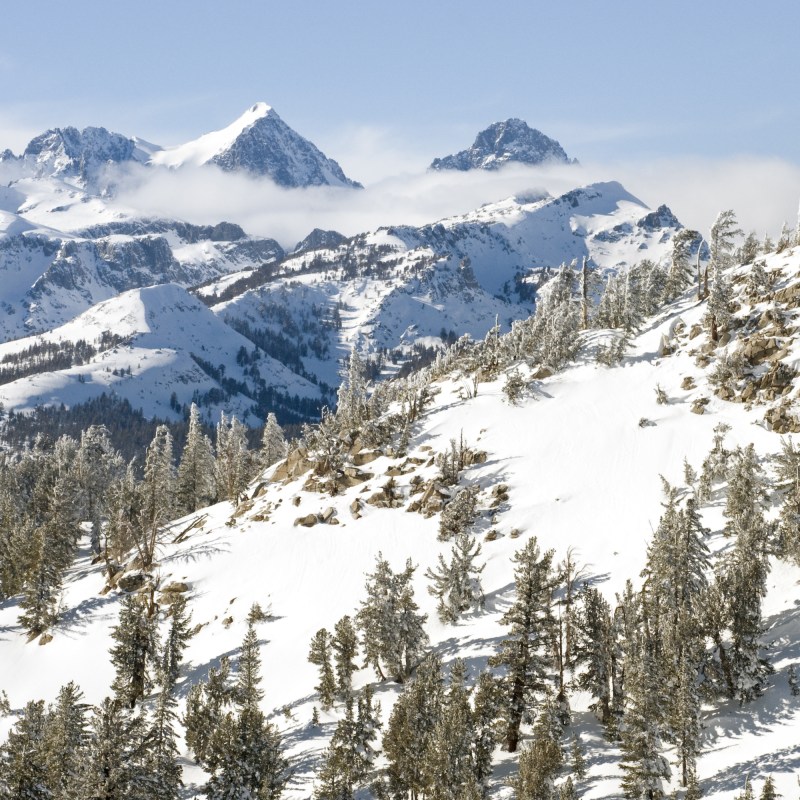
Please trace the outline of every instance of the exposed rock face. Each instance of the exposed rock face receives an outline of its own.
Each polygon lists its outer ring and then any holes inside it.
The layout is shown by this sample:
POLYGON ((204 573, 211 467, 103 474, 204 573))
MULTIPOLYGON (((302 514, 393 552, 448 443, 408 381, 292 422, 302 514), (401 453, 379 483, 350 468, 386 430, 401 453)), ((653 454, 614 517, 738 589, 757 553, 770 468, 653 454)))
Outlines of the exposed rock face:
POLYGON ((296 245, 293 252, 298 253, 304 252, 308 250, 325 249, 330 249, 338 247, 347 241, 346 237, 338 232, 333 230, 323 230, 316 227, 312 232, 296 245))
POLYGON ((250 125, 246 125, 230 146, 207 161, 227 171, 242 171, 259 176, 268 176, 278 184, 285 187, 301 187, 331 185, 361 188, 360 184, 346 177, 338 163, 324 155, 316 146, 289 127, 271 107, 258 103, 250 110, 257 118, 250 125))
POLYGON ((30 141, 22 156, 22 161, 33 168, 37 176, 60 176, 81 178, 87 181, 95 177, 101 168, 108 163, 118 164, 131 161, 143 162, 148 155, 139 148, 134 140, 101 127, 88 127, 80 131, 73 127, 49 129, 30 141))
POLYGON ((430 168, 435 170, 452 169, 462 171, 474 169, 496 169, 510 162, 534 165, 545 163, 572 163, 560 144, 538 130, 529 127, 523 120, 513 118, 495 123, 479 133, 470 149, 432 161, 430 168))

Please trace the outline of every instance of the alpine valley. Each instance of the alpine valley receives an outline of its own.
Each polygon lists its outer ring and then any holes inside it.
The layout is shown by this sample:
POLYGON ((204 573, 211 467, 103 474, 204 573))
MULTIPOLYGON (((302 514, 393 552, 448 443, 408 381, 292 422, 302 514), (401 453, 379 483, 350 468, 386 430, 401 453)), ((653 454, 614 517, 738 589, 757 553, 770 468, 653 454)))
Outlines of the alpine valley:
POLYGON ((248 233, 237 221, 153 217, 121 201, 125 184, 146 176, 233 173, 297 194, 369 192, 262 102, 225 128, 168 149, 102 128, 48 130, 21 153, 0 155, 0 379, 4 455, 0 474, 0 798, 139 800, 276 798, 432 800, 711 797, 796 797, 800 771, 800 452, 791 435, 800 431, 800 237, 788 228, 775 243, 742 234, 732 211, 723 211, 709 233, 681 223, 666 205, 649 208, 616 181, 551 193, 540 187, 539 166, 578 168, 559 143, 516 118, 492 124, 465 151, 433 160, 431 173, 531 169, 531 189, 423 225, 391 224, 353 234, 315 227, 297 244, 248 233))

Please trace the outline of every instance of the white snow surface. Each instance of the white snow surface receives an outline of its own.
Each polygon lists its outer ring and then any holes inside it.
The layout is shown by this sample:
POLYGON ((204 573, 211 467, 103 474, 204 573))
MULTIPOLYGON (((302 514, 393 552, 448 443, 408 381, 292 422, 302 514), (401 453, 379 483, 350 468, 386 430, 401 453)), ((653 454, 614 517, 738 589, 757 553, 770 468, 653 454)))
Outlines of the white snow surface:
MULTIPOLYGON (((415 577, 416 600, 428 615, 427 632, 446 664, 462 656, 474 680, 505 632, 499 621, 513 597, 512 554, 533 536, 560 559, 573 546, 587 576, 612 601, 629 577, 638 585, 647 545, 661 513, 662 477, 680 486, 685 458, 697 469, 711 446, 713 428, 721 422, 729 424, 728 446, 754 444, 761 458, 780 450, 780 437, 762 425, 763 407, 724 402, 710 393, 705 373, 688 350, 704 341, 702 336, 667 357, 658 356, 662 334, 670 340, 678 319, 689 329, 701 320, 706 309, 689 294, 642 329, 623 363, 614 369, 597 365, 588 355, 605 334, 593 331, 577 361, 558 375, 539 381, 519 406, 509 406, 502 393, 503 377, 479 385, 477 396, 462 400, 465 386, 457 379, 441 382, 433 404, 414 428, 408 454, 427 459, 462 434, 467 443, 487 452, 488 460, 467 470, 461 483, 481 486, 479 540, 492 525, 501 533, 495 541, 483 541, 485 611, 468 614, 452 627, 439 623, 423 574, 450 545, 436 541, 438 517, 427 519, 403 509, 364 508, 360 520, 350 516, 349 504, 386 483, 385 471, 399 461, 384 456, 364 467, 374 478, 333 498, 302 490, 302 481, 274 483, 238 513, 226 502, 172 524, 163 535, 157 572, 161 582, 187 581, 193 622, 203 626, 188 647, 179 690, 183 699, 190 683, 202 679, 223 654, 236 660, 252 602, 271 608, 272 620, 259 625, 265 696, 263 706, 284 736, 296 772, 284 796, 291 800, 311 797, 314 774, 341 709, 321 715, 321 729, 310 725, 317 669, 306 661, 311 636, 322 626, 331 630, 341 615, 354 613, 364 595, 364 578, 379 551, 398 569, 409 556, 418 567, 415 577), (488 489, 499 482, 508 484, 510 499, 493 524, 489 522, 488 489), (295 527, 295 518, 330 507, 341 524, 295 527), (690 413, 691 402, 701 396, 711 398, 703 415, 690 413), (173 542, 194 518, 205 518, 179 545, 173 542), (670 403, 656 405, 655 385, 666 390, 670 403), (697 389, 680 388, 686 376, 694 377, 697 389), (643 416, 655 424, 640 427, 643 416)), ((703 752, 698 767, 704 798, 732 798, 749 774, 757 790, 769 773, 784 797, 794 796, 800 761, 800 701, 790 696, 784 675, 787 665, 800 660, 800 568, 774 561, 764 608, 766 645, 777 672, 763 697, 742 708, 725 701, 705 708, 703 752)), ((16 621, 16 602, 0 607, 0 681, 17 713, 28 698, 53 699, 61 684, 75 679, 92 704, 107 695, 112 677, 107 655, 121 597, 114 591, 103 595, 102 565, 91 566, 86 547, 65 582, 63 618, 50 644, 27 643, 16 621)), ((621 797, 618 749, 603 739, 601 729, 587 709, 588 697, 573 696, 573 727, 587 751, 589 776, 577 785, 579 796, 593 799, 621 797)), ((518 756, 496 751, 491 793, 494 798, 512 798, 509 782, 518 756)), ((356 684, 374 683, 385 723, 399 688, 362 669, 356 684)), ((714 501, 702 511, 714 552, 726 547, 720 503, 714 501)), ((198 797, 204 777, 187 752, 184 773, 191 797, 198 797)), ((772 261, 799 270, 800 252, 772 261)), ((437 469, 425 464, 412 474, 431 478, 437 469)), ((412 473, 395 479, 406 492, 412 473)), ((0 721, 3 730, 12 725, 13 717, 0 721)))
POLYGON ((200 166, 207 163, 213 158, 229 149, 241 134, 258 120, 275 113, 271 107, 263 102, 258 102, 248 109, 231 124, 220 130, 211 132, 189 142, 176 146, 153 151, 150 163, 174 168, 186 165, 200 166))

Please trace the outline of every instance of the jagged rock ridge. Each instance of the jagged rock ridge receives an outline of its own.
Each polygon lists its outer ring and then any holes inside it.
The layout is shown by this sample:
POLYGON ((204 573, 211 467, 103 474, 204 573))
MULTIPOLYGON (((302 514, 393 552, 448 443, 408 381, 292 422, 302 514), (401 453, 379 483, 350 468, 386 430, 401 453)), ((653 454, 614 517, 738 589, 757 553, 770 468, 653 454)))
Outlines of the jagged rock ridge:
POLYGON ((480 132, 470 148, 442 158, 435 158, 429 168, 436 170, 452 170, 467 171, 473 169, 496 169, 510 162, 514 162, 531 165, 553 162, 558 163, 573 163, 559 143, 536 129, 530 127, 525 121, 516 118, 512 118, 501 122, 497 122, 480 132))

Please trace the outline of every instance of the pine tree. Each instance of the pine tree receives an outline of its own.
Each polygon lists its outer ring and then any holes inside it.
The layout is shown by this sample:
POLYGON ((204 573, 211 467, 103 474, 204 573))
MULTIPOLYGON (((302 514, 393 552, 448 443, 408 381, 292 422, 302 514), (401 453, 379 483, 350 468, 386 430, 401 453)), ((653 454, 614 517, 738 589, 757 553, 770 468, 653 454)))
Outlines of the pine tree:
POLYGON ((428 616, 418 613, 418 607, 414 600, 411 582, 415 568, 409 559, 403 572, 394 573, 385 559, 378 553, 375 572, 367 576, 366 596, 356 616, 356 623, 361 632, 366 665, 371 665, 381 679, 385 679, 384 667, 389 675, 401 683, 406 679, 422 656, 428 640, 423 626, 428 616))
POLYGON ((139 489, 133 464, 129 464, 123 476, 111 484, 108 490, 107 522, 105 528, 105 553, 108 560, 122 560, 128 551, 133 548, 139 535, 141 513, 143 501, 143 497, 139 489))
POLYGON ((672 302, 687 288, 692 281, 692 271, 690 260, 695 247, 699 248, 700 235, 697 231, 684 228, 679 231, 672 240, 673 247, 670 265, 667 275, 663 298, 665 302, 672 302))
POLYGON ((141 701, 152 688, 152 673, 158 651, 156 620, 148 615, 148 608, 135 595, 127 595, 121 600, 119 621, 112 631, 113 645, 110 650, 111 660, 117 673, 112 685, 116 700, 129 709, 135 708, 137 701, 141 701))
POLYGON ((269 413, 264 428, 261 441, 260 463, 261 469, 267 469, 285 457, 287 452, 287 445, 283 431, 278 424, 274 413, 269 413))
POLYGON ((212 738, 215 732, 221 729, 228 708, 233 702, 234 689, 229 686, 230 666, 228 659, 224 656, 220 661, 219 667, 210 669, 208 679, 191 687, 188 693, 184 718, 186 744, 193 752, 198 763, 209 770, 214 763, 216 754, 212 746, 212 738))
POLYGON ((346 380, 342 381, 338 394, 336 419, 341 431, 359 430, 365 421, 369 418, 366 373, 364 365, 354 346, 350 353, 346 380))
POLYGON ((48 709, 45 737, 45 760, 48 778, 47 783, 55 800, 72 800, 75 796, 74 790, 80 777, 81 765, 87 740, 87 706, 82 702, 83 694, 75 684, 71 682, 61 688, 54 706, 48 709))
POLYGON ((282 744, 278 732, 265 718, 259 707, 263 694, 260 685, 260 662, 259 645, 254 626, 250 623, 242 645, 236 686, 232 696, 238 713, 229 712, 222 716, 208 743, 204 762, 212 773, 204 791, 209 800, 225 800, 250 797, 262 800, 274 800, 279 797, 288 779, 287 762, 282 751, 282 744))
POLYGON ((355 786, 357 782, 357 755, 355 743, 355 722, 353 712, 353 701, 351 696, 345 703, 345 715, 338 723, 324 757, 323 765, 319 771, 314 792, 314 800, 352 800, 355 786))
POLYGON ((440 553, 436 570, 429 568, 424 575, 433 583, 428 588, 429 593, 438 598, 437 613, 443 623, 455 623, 462 613, 472 608, 481 608, 485 602, 479 575, 485 566, 476 567, 474 562, 481 552, 481 547, 477 540, 466 531, 461 531, 456 537, 449 563, 445 562, 444 558, 440 553))
POLYGON ((572 768, 572 772, 577 779, 581 780, 586 777, 587 769, 584 752, 578 735, 573 733, 571 752, 572 768))
POLYGON ((476 781, 481 788, 481 794, 485 795, 488 789, 488 782, 492 772, 492 755, 498 740, 497 719, 502 703, 502 689, 497 679, 489 671, 484 671, 479 676, 474 693, 474 710, 473 708, 475 734, 474 747, 474 769, 476 781))
POLYGON ((189 513, 210 504, 216 497, 215 464, 212 444, 208 436, 203 432, 199 409, 196 404, 191 403, 189 421, 186 441, 177 473, 176 488, 176 501, 182 513, 189 513))
POLYGON ((417 797, 427 789, 427 772, 425 768, 425 760, 441 710, 443 699, 443 681, 441 673, 441 662, 438 656, 431 654, 421 663, 413 680, 409 682, 393 707, 383 741, 384 752, 388 762, 387 773, 390 796, 402 796, 417 797))
POLYGON ((160 425, 156 430, 154 437, 146 452, 143 480, 139 487, 140 499, 139 525, 134 529, 135 541, 143 569, 149 568, 154 562, 158 535, 163 525, 173 516, 175 505, 175 474, 173 462, 173 445, 171 433, 165 425, 160 425))
POLYGON ((475 487, 466 487, 459 490, 453 498, 444 508, 441 514, 438 537, 439 541, 447 541, 456 536, 469 530, 475 519, 477 511, 477 491, 475 487))
POLYGON ((451 669, 450 684, 444 696, 441 709, 432 731, 429 745, 425 753, 423 768, 425 772, 426 796, 432 800, 461 800, 468 788, 478 786, 473 759, 473 752, 475 735, 474 720, 465 683, 466 677, 466 668, 463 661, 456 659, 451 669))
POLYGON ((234 415, 228 421, 223 413, 217 427, 216 446, 216 478, 219 497, 237 505, 249 482, 251 470, 251 458, 247 445, 245 426, 234 415))
POLYGON ((58 618, 57 607, 61 587, 63 568, 57 562, 57 554, 52 547, 52 538, 47 527, 41 527, 32 534, 35 551, 35 560, 26 579, 20 605, 21 612, 18 618, 19 624, 33 637, 44 632, 54 625, 58 618))
POLYGON ((51 794, 46 766, 46 718, 43 701, 30 701, 26 705, 20 718, 9 733, 7 740, 0 749, 0 798, 11 800, 50 800, 51 794))
POLYGON ((357 633, 349 616, 344 616, 336 623, 331 641, 331 647, 333 653, 336 676, 336 690, 338 698, 343 701, 352 694, 352 677, 357 668, 355 661, 357 655, 358 645, 357 633))
POLYGON ((719 213, 710 233, 710 262, 709 266, 712 276, 712 284, 708 299, 708 308, 706 320, 710 328, 710 337, 713 342, 717 342, 721 333, 726 331, 731 320, 730 306, 732 299, 732 291, 730 283, 724 272, 731 264, 735 238, 743 233, 738 227, 735 215, 731 209, 719 213))
POLYGON ((773 780, 771 776, 767 776, 763 785, 760 795, 760 800, 775 800, 778 796, 773 780))
POLYGON ((582 689, 589 692, 597 700, 591 707, 602 723, 607 726, 611 721, 611 698, 612 656, 611 619, 610 606, 597 589, 585 584, 579 594, 579 602, 574 618, 574 658, 577 665, 583 666, 583 670, 577 675, 577 685, 582 689))
POLYGON ((787 679, 791 694, 795 697, 800 696, 800 680, 798 680, 797 669, 796 664, 790 664, 787 670, 787 679))
POLYGON ((100 553, 101 545, 101 530, 103 518, 106 512, 108 498, 107 491, 110 484, 121 477, 124 471, 124 464, 121 457, 112 446, 108 429, 100 425, 93 425, 82 432, 80 445, 77 451, 75 461, 75 472, 80 495, 80 505, 83 518, 91 523, 91 540, 92 550, 96 553, 100 553))
POLYGON ((93 712, 79 786, 81 798, 101 798, 105 800, 129 800, 145 795, 149 781, 145 765, 147 750, 146 732, 143 717, 134 714, 117 699, 106 698, 93 712))
POLYGON ((510 752, 515 752, 518 743, 520 726, 528 708, 535 698, 535 694, 544 688, 545 674, 551 660, 548 645, 551 641, 554 624, 551 611, 551 597, 554 581, 552 570, 553 551, 541 552, 533 536, 523 549, 515 553, 515 601, 500 621, 510 628, 507 638, 501 643, 499 652, 491 658, 490 664, 506 668, 503 680, 504 692, 505 747, 510 752))
POLYGON ((626 662, 627 700, 624 721, 621 731, 622 770, 624 774, 622 786, 626 798, 662 800, 665 796, 662 782, 670 777, 669 765, 660 752, 662 732, 659 721, 662 714, 660 706, 663 701, 663 688, 658 685, 658 673, 653 662, 653 643, 641 636, 626 662))
POLYGON ((312 639, 308 661, 319 668, 319 683, 315 688, 320 698, 320 705, 323 710, 329 710, 333 705, 336 686, 330 655, 331 647, 331 637, 328 631, 322 627, 312 639))
POLYGON ((517 800, 550 800, 556 796, 554 784, 554 780, 563 760, 560 742, 560 726, 553 726, 554 715, 546 714, 546 708, 537 718, 531 743, 523 748, 520 753, 518 774, 514 784, 517 800))

